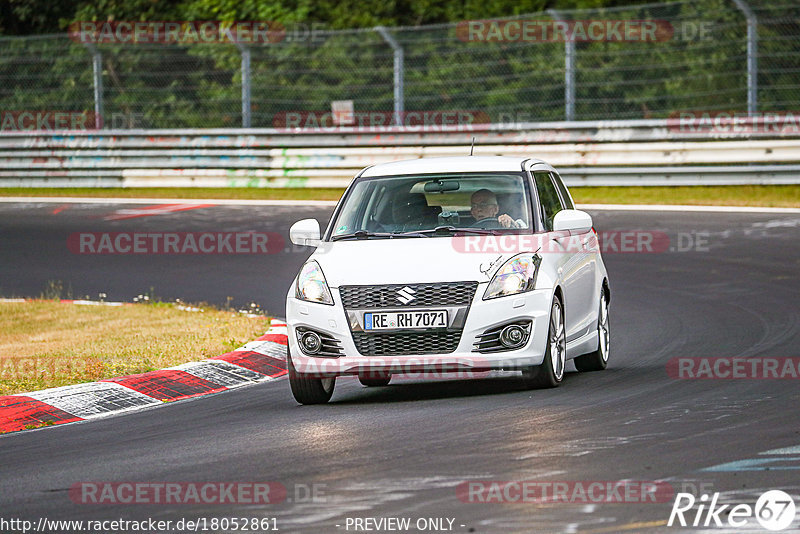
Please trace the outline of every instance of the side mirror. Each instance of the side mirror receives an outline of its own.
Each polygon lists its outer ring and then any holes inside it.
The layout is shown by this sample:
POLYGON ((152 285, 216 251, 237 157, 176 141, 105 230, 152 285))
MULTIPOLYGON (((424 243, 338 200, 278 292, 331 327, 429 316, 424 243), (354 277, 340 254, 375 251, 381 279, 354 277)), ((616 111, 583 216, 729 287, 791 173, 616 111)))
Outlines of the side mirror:
POLYGON ((566 232, 572 235, 585 233, 591 230, 593 223, 591 216, 587 213, 583 211, 574 209, 565 209, 556 214, 553 221, 553 230, 557 232, 566 232))
POLYGON ((296 222, 291 227, 289 231, 289 236, 292 243, 301 246, 318 246, 321 241, 321 236, 319 222, 315 219, 305 219, 296 222))

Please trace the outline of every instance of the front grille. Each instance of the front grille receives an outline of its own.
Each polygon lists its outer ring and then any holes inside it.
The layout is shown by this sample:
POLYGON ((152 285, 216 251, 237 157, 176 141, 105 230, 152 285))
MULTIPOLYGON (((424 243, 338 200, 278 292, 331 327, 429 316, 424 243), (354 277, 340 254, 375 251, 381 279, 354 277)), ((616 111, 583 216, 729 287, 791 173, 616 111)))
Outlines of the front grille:
POLYGON ((469 306, 477 288, 478 282, 450 282, 446 283, 414 284, 379 285, 375 286, 340 286, 339 291, 345 309, 362 309, 408 307, 463 306, 469 306), (414 296, 412 300, 408 300, 408 295, 414 296), (402 292, 398 293, 405 288, 411 289, 402 292))
POLYGON ((450 353, 455 351, 461 338, 461 331, 444 331, 440 332, 406 333, 372 333, 354 332, 353 337, 356 347, 360 354, 367 356, 402 355, 417 354, 450 353))

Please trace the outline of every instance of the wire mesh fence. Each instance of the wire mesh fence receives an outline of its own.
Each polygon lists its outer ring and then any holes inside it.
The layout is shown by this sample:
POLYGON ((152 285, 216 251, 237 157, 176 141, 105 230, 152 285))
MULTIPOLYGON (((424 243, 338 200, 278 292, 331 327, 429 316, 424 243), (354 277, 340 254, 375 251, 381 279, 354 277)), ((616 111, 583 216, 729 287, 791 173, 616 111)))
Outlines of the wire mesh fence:
POLYGON ((443 122, 452 113, 468 121, 498 123, 573 120, 604 120, 672 117, 681 112, 796 112, 800 98, 800 4, 759 0, 699 0, 606 9, 551 11, 501 19, 415 27, 329 31, 314 23, 273 30, 269 39, 136 39, 113 31, 102 40, 94 33, 0 39, 0 106, 3 130, 24 128, 24 113, 58 111, 98 114, 104 128, 328 127, 339 123, 330 112, 332 101, 351 101, 356 123, 365 120, 374 125, 424 120, 443 122))

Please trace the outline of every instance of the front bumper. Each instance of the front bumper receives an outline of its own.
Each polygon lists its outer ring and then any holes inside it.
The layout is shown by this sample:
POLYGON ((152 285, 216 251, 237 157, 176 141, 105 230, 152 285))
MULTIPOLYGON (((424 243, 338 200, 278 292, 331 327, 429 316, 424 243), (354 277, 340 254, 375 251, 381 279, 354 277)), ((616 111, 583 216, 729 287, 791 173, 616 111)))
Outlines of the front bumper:
POLYGON ((443 354, 412 354, 377 356, 366 356, 359 353, 354 342, 349 321, 337 288, 330 288, 335 302, 333 306, 296 300, 291 292, 287 299, 288 344, 293 364, 298 373, 321 376, 332 376, 374 373, 411 374, 423 372, 441 373, 466 371, 509 370, 542 364, 546 349, 552 289, 539 289, 522 294, 482 301, 487 283, 478 286, 463 324, 461 336, 455 351, 443 354), (531 320, 531 333, 525 345, 518 349, 499 352, 481 353, 474 351, 474 345, 480 335, 490 328, 521 320, 531 320), (340 340, 343 355, 339 357, 317 357, 304 354, 299 347, 296 332, 298 328, 312 329, 340 340))

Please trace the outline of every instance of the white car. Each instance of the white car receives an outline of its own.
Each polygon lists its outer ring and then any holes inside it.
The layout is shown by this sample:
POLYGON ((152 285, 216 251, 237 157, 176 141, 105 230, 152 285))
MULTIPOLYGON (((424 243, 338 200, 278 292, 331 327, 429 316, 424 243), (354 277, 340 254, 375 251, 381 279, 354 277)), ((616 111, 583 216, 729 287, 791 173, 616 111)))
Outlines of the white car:
POLYGON ((339 202, 323 235, 316 219, 300 220, 289 229, 294 244, 317 247, 294 281, 287 296, 289 382, 295 399, 302 404, 325 403, 331 398, 337 376, 357 375, 364 386, 387 386, 393 374, 436 376, 443 372, 520 370, 529 387, 556 387, 562 380, 567 359, 572 359, 580 372, 605 369, 609 358, 609 283, 590 215, 575 209, 569 192, 553 167, 538 159, 468 156, 400 161, 367 167, 356 176, 339 202))

